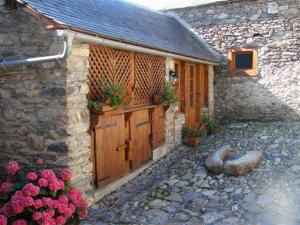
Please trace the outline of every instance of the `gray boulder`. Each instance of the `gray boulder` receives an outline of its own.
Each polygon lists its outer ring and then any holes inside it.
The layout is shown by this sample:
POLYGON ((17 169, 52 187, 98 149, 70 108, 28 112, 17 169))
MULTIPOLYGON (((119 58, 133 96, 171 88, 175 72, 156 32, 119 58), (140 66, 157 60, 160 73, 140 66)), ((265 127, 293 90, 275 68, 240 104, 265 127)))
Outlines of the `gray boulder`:
POLYGON ((230 145, 226 145, 219 148, 214 152, 209 155, 205 163, 205 166, 209 172, 220 174, 223 170, 224 162, 223 162, 226 157, 232 152, 232 147, 231 149, 230 145))
POLYGON ((237 159, 233 160, 229 160, 225 162, 224 168, 227 173, 233 176, 237 176, 244 175, 252 170, 257 167, 260 162, 262 158, 262 153, 258 151, 250 151, 243 156, 237 159))

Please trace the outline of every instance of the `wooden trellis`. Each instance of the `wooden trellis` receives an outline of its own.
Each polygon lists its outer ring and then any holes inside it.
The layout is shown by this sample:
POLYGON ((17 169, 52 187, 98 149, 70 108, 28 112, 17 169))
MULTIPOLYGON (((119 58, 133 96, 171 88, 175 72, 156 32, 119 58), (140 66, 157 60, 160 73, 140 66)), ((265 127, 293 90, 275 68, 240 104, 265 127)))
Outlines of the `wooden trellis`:
POLYGON ((162 57, 130 52, 113 49, 97 45, 90 45, 89 68, 88 78, 89 92, 89 99, 94 100, 99 99, 103 99, 103 94, 100 88, 101 82, 106 80, 110 83, 119 82, 127 85, 130 83, 134 84, 134 90, 135 96, 138 100, 138 104, 151 104, 153 94, 163 94, 163 85, 165 70, 165 59, 162 57))

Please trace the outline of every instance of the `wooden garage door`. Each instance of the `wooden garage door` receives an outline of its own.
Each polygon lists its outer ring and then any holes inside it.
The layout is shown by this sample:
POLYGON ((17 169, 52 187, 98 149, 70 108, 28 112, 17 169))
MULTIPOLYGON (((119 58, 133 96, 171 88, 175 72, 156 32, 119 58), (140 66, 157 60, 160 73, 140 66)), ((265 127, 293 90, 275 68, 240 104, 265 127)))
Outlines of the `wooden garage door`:
POLYGON ((100 117, 97 124, 95 128, 95 156, 96 166, 95 170, 96 174, 96 183, 98 187, 102 187, 115 180, 128 172, 130 168, 129 166, 129 162, 126 158, 125 131, 125 115, 123 114, 121 115, 110 116, 104 117, 100 117))
POLYGON ((129 157, 131 165, 131 167, 133 170, 138 168, 143 164, 150 160, 151 160, 152 157, 150 140, 151 128, 151 122, 149 113, 149 109, 143 109, 145 110, 141 110, 133 112, 132 111, 132 115, 130 117, 130 136, 129 157))

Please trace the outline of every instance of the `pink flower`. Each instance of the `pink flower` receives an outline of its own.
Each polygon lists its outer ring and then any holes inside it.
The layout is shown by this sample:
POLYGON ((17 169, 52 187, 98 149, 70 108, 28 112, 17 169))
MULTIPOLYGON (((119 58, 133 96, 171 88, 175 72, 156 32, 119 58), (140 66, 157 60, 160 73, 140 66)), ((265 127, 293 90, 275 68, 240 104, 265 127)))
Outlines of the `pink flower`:
POLYGON ((35 212, 32 217, 32 220, 37 221, 41 219, 43 215, 41 212, 35 212))
POLYGON ((19 164, 15 161, 9 161, 6 168, 8 175, 13 176, 18 172, 20 168, 19 164))
POLYGON ((63 169, 60 174, 61 179, 64 181, 69 181, 70 180, 72 175, 70 171, 67 169, 63 169))
POLYGON ((54 171, 49 169, 43 169, 39 172, 41 172, 42 179, 43 178, 47 180, 49 184, 52 183, 56 182, 57 180, 57 178, 54 171))
POLYGON ((6 182, 2 183, 2 184, 0 188, 0 193, 3 194, 7 194, 13 185, 11 182, 6 182))
POLYGON ((55 211, 52 209, 47 209, 46 211, 52 218, 55 214, 55 211))
POLYGON ((35 200, 34 201, 33 206, 35 209, 39 209, 43 207, 43 201, 39 199, 35 200))
POLYGON ((7 217, 3 216, 5 215, 0 215, 0 225, 7 225, 7 217))
POLYGON ((69 200, 67 196, 65 195, 60 195, 58 199, 61 203, 66 203, 64 204, 68 203, 69 200))
POLYGON ((25 197, 24 201, 23 202, 23 203, 25 207, 29 207, 34 205, 34 201, 32 197, 25 197))
POLYGON ((33 183, 29 183, 25 185, 24 186, 22 189, 25 195, 30 196, 36 196, 40 193, 40 189, 39 187, 32 184, 33 183))
POLYGON ((56 179, 58 180, 52 181, 49 185, 49 189, 54 192, 56 192, 60 190, 64 189, 64 182, 62 180, 56 179))
POLYGON ((47 187, 48 185, 48 181, 44 178, 40 178, 38 182, 38 185, 41 187, 47 187))
POLYGON ((6 203, 5 203, 2 208, 3 213, 6 217, 10 217, 14 214, 12 209, 11 204, 10 202, 6 203))
POLYGON ((16 191, 14 195, 11 198, 11 208, 14 214, 19 214, 23 212, 24 210, 25 205, 24 205, 26 198, 26 197, 22 191, 16 191))
POLYGON ((56 223, 56 224, 60 225, 64 225, 66 222, 65 218, 61 216, 59 216, 55 219, 56 223))
POLYGON ((35 172, 29 172, 29 174, 28 172, 26 176, 27 180, 32 181, 33 181, 37 180, 38 176, 35 172))
POLYGON ((37 161, 37 165, 38 163, 39 165, 44 163, 45 162, 41 159, 38 159, 37 161))
POLYGON ((88 213, 88 210, 86 209, 84 209, 80 211, 80 216, 79 214, 80 219, 82 219, 86 217, 87 217, 88 213))
POLYGON ((14 225, 27 225, 27 224, 26 220, 22 219, 20 219, 15 221, 11 224, 14 225))
POLYGON ((80 199, 80 208, 88 208, 88 204, 86 200, 82 199, 80 199))
POLYGON ((42 199, 44 206, 48 206, 50 208, 54 207, 53 206, 53 200, 50 198, 45 197, 42 199))

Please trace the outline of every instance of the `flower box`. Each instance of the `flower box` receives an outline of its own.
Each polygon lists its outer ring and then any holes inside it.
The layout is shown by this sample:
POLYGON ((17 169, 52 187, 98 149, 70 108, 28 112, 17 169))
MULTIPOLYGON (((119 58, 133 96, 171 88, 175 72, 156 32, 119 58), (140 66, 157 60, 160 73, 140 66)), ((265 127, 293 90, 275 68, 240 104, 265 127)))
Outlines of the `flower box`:
POLYGON ((114 109, 110 106, 105 105, 101 110, 98 110, 92 109, 92 112, 95 114, 106 116, 109 116, 116 115, 124 113, 124 109, 123 108, 121 109, 114 109))
POLYGON ((200 137, 184 137, 184 144, 186 144, 186 145, 194 147, 199 145, 200 141, 200 137))

